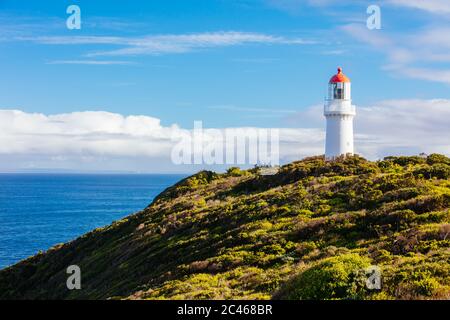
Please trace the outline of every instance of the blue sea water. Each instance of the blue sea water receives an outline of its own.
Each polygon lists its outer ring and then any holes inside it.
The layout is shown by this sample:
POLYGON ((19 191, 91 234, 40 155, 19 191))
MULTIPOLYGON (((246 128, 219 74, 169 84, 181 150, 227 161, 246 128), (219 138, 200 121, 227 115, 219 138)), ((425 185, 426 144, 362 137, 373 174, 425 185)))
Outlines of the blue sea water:
POLYGON ((162 191, 186 176, 184 175, 78 175, 55 174, 0 174, 0 269, 17 262, 36 253, 41 250, 46 250, 56 244, 68 241, 96 228, 107 225, 112 222, 144 208, 162 191))

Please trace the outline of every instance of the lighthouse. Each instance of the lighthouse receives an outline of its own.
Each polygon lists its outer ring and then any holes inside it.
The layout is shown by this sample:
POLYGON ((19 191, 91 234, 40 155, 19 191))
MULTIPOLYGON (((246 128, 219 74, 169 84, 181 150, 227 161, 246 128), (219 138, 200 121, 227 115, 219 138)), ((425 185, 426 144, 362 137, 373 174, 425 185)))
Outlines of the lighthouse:
POLYGON ((326 160, 332 160, 341 156, 354 155, 353 120, 356 114, 355 106, 352 105, 351 94, 351 82, 349 78, 342 73, 342 68, 338 68, 338 73, 331 78, 328 85, 328 96, 325 102, 324 111, 324 115, 326 119, 326 137, 325 156, 326 160))

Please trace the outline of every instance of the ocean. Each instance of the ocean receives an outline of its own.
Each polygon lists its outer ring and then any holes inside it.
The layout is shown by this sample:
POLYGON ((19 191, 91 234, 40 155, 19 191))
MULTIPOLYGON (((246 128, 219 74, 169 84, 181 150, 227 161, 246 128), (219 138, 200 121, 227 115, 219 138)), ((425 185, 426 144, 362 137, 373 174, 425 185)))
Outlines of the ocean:
POLYGON ((112 174, 90 175, 48 174, 0 174, 0 269, 15 263, 37 253, 41 250, 45 251, 56 244, 66 242, 94 229, 107 225, 114 221, 147 207, 160 192, 182 179, 187 175, 132 175, 112 174))

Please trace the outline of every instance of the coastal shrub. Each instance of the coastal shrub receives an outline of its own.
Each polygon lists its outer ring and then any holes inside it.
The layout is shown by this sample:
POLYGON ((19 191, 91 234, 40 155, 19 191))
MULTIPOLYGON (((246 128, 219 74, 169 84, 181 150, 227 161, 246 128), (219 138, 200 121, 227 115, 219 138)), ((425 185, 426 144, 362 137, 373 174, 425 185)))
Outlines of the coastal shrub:
POLYGON ((295 250, 298 255, 302 256, 307 254, 311 252, 316 249, 317 249, 317 244, 313 241, 306 241, 298 244, 297 245, 295 250))
POLYGON ((417 280, 413 282, 416 294, 426 296, 432 296, 433 294, 440 286, 439 282, 434 278, 422 278, 424 279, 417 280))
POLYGON ((441 209, 448 205, 448 199, 443 195, 428 195, 424 196, 421 196, 405 201, 402 205, 403 208, 412 210, 416 213, 421 214, 427 212, 440 210, 441 209))
POLYGON ((107 299, 111 297, 146 299, 267 299, 271 297, 288 299, 450 299, 450 181, 446 174, 449 158, 433 154, 426 158, 396 157, 374 163, 357 156, 325 162, 323 156, 306 159, 283 166, 274 176, 262 176, 255 171, 232 169, 228 173, 220 174, 204 171, 185 179, 162 193, 148 208, 108 227, 98 229, 70 243, 26 260, 11 268, 0 271, 0 300, 26 296, 32 299, 107 299), (88 271, 83 290, 68 292, 65 286, 65 268, 75 262, 88 271), (382 291, 366 291, 364 269, 371 262, 382 267, 383 282, 382 291), (112 284, 100 287, 99 282, 112 284))
POLYGON ((383 158, 386 161, 390 161, 397 165, 404 166, 420 164, 424 164, 427 160, 426 159, 419 156, 391 156, 383 158))
POLYGON ((228 169, 227 172, 228 175, 237 177, 245 174, 244 170, 243 172, 239 167, 232 167, 228 169))
POLYGON ((428 156, 426 161, 429 165, 440 164, 445 164, 450 165, 450 158, 440 154, 432 154, 428 156))
POLYGON ((153 203, 157 203, 163 200, 171 199, 182 196, 184 194, 197 189, 199 186, 208 184, 219 177, 217 173, 210 171, 203 170, 196 174, 186 178, 180 181, 173 186, 168 188, 159 195, 154 199, 153 203))
POLYGON ((445 164, 441 163, 437 163, 430 166, 431 165, 425 165, 418 168, 413 171, 413 174, 418 177, 422 177, 428 179, 448 179, 450 176, 450 165, 445 164))
POLYGON ((409 187, 407 188, 403 188, 386 192, 383 196, 382 201, 385 202, 408 200, 412 198, 416 197, 421 194, 421 190, 419 188, 415 187, 409 187))
POLYGON ((370 265, 370 260, 355 253, 351 253, 322 260, 311 267, 305 270, 287 282, 285 286, 274 296, 276 298, 294 300, 301 299, 301 300, 344 299, 355 299, 362 298, 365 294, 365 274, 364 269, 370 265))
POLYGON ((441 226, 440 227, 440 231, 439 229, 440 237, 441 239, 446 240, 446 239, 450 239, 450 224, 445 224, 441 226))

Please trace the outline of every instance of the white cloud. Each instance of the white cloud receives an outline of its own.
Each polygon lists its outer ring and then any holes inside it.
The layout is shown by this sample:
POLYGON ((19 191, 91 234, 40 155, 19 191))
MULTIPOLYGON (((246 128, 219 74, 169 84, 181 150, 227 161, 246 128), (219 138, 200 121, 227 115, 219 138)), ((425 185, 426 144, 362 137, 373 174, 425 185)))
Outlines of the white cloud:
MULTIPOLYGON (((264 0, 270 5, 276 8, 293 11, 294 9, 298 10, 306 5, 315 7, 359 5, 367 7, 370 3, 366 0, 264 0)), ((393 6, 410 8, 429 12, 430 13, 442 15, 450 13, 450 2, 447 0, 380 0, 380 4, 384 5, 384 4, 393 6)))
MULTIPOLYGON (((441 99, 427 100, 407 100, 391 100, 378 102, 372 106, 357 106, 357 115, 355 119, 355 146, 356 152, 370 159, 379 159, 389 155, 405 155, 418 154, 422 152, 429 153, 439 153, 450 155, 450 128, 448 121, 450 114, 450 100, 441 99)), ((317 127, 324 126, 325 120, 322 114, 322 105, 315 105, 302 112, 290 117, 291 123, 296 123, 300 126, 313 126, 317 127)))
POLYGON ((388 46, 392 46, 393 44, 391 39, 382 32, 375 32, 368 29, 365 25, 359 24, 349 24, 342 27, 342 29, 356 39, 363 42, 368 44, 376 48, 382 48, 388 46))
POLYGON ((387 60, 384 69, 394 74, 404 77, 441 83, 450 84, 450 71, 445 64, 440 67, 435 64, 450 61, 450 54, 447 52, 450 47, 450 31, 448 28, 436 27, 436 26, 424 28, 414 33, 414 35, 408 34, 399 34, 391 33, 387 34, 385 30, 377 31, 372 31, 360 24, 350 24, 341 28, 355 39, 369 45, 374 49, 386 55, 387 60))
MULTIPOLYGON (((154 172, 159 171, 190 171, 200 169, 189 166, 176 166, 172 164, 170 157, 173 148, 180 138, 192 132, 174 125, 166 127, 162 126, 159 119, 147 116, 123 116, 119 114, 104 112, 77 112, 65 114, 47 115, 36 113, 28 113, 17 110, 0 110, 0 170, 21 170, 29 168, 60 168, 78 170, 101 170, 138 171, 154 172)), ((281 144, 285 145, 286 151, 283 157, 297 159, 299 154, 303 156, 320 151, 321 130, 303 129, 280 129, 283 134, 281 144), (291 148, 295 141, 296 148, 291 148)), ((210 139, 210 134, 206 132, 205 138, 210 139)))
POLYGON ((79 112, 54 115, 32 114, 14 110, 1 110, 0 115, 0 127, 3 133, 0 139, 0 154, 7 154, 46 155, 59 156, 67 154, 72 155, 108 155, 113 156, 117 155, 138 154, 146 156, 152 156, 159 155, 166 146, 166 142, 170 139, 171 133, 181 129, 177 127, 161 127, 159 119, 143 116, 131 116, 125 117, 121 115, 105 112, 79 112))
POLYGON ((257 108, 242 107, 231 105, 218 105, 214 106, 207 107, 210 109, 216 110, 235 111, 240 112, 261 113, 266 114, 272 117, 274 113, 275 114, 289 114, 296 113, 296 110, 290 109, 282 109, 276 108, 278 109, 257 108))
POLYGON ((322 55, 333 56, 340 56, 345 54, 349 51, 343 49, 340 49, 336 50, 332 50, 322 51, 321 53, 322 55))
POLYGON ((225 47, 249 44, 274 44, 295 45, 312 44, 316 42, 299 38, 289 38, 258 33, 228 31, 226 32, 213 32, 186 34, 178 34, 156 35, 137 37, 116 37, 94 36, 52 36, 30 37, 17 37, 16 40, 25 41, 30 41, 42 44, 51 45, 103 45, 120 46, 122 48, 91 52, 86 55, 90 57, 101 56, 125 56, 148 55, 189 52, 196 49, 219 47, 225 47))
POLYGON ((66 64, 67 65, 131 65, 135 63, 128 61, 122 61, 114 60, 116 61, 108 60, 110 61, 104 60, 54 60, 56 61, 51 61, 47 62, 47 64, 54 65, 66 64))
POLYGON ((93 45, 97 44, 120 45, 126 45, 131 43, 133 41, 131 39, 123 37, 99 36, 43 36, 31 37, 16 37, 15 40, 22 41, 29 41, 38 43, 42 44, 55 45, 93 45))
POLYGON ((450 100, 438 99, 433 100, 394 100, 384 101, 372 106, 358 108, 358 114, 355 123, 355 129, 360 140, 357 144, 359 152, 370 158, 380 158, 390 154, 398 155, 401 154, 417 154, 421 152, 430 153, 441 153, 450 155, 450 127, 447 122, 450 116, 450 100))
POLYGON ((267 5, 274 8, 291 13, 295 14, 307 9, 308 6, 313 7, 343 6, 365 4, 364 0, 264 0, 267 5))
MULTIPOLYGON (((162 126, 159 119, 147 116, 126 116, 105 112, 77 112, 65 114, 48 115, 11 110, 0 110, 0 170, 19 170, 29 168, 60 168, 78 170, 109 170, 154 172, 163 171, 197 171, 199 167, 176 166, 171 163, 170 154, 178 138, 191 132, 176 125, 162 126)), ((397 100, 383 101, 372 106, 358 107, 355 121, 356 143, 356 151, 371 160, 394 154, 412 154, 437 152, 450 155, 450 127, 447 122, 450 117, 450 100, 437 100, 397 100)), ((317 105, 289 118, 297 118, 298 128, 280 128, 280 156, 282 162, 293 161, 308 156, 322 154, 324 150, 324 127, 325 121, 322 115, 322 107, 317 105)))
POLYGON ((450 2, 447 0, 387 0, 387 3, 399 6, 402 6, 427 11, 431 13, 438 14, 450 14, 450 2))
POLYGON ((392 66, 390 69, 393 70, 397 70, 401 74, 407 76, 407 77, 416 79, 436 82, 440 82, 450 84, 450 69, 445 70, 425 68, 403 67, 392 66))

